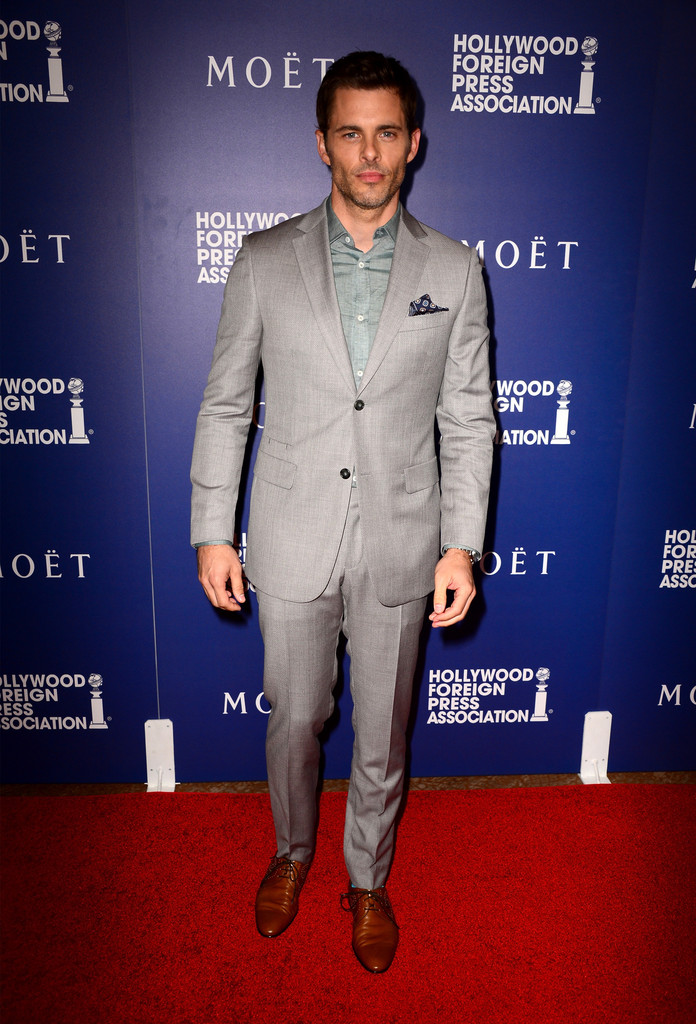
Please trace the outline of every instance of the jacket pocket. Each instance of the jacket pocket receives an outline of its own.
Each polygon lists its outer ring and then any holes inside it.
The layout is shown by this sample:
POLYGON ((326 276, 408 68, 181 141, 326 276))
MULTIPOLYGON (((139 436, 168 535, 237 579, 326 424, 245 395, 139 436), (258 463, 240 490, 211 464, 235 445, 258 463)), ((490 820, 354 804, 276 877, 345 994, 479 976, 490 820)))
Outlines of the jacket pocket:
POLYGON ((254 476, 272 484, 289 490, 293 485, 296 469, 296 464, 275 457, 262 449, 258 450, 254 470, 254 476))
POLYGON ((399 333, 408 333, 432 330, 445 330, 449 331, 452 322, 448 311, 444 311, 437 313, 405 317, 399 328, 399 333))
POLYGON ((406 467, 404 471, 406 492, 412 493, 432 486, 437 483, 439 478, 437 458, 434 457, 426 462, 406 467))

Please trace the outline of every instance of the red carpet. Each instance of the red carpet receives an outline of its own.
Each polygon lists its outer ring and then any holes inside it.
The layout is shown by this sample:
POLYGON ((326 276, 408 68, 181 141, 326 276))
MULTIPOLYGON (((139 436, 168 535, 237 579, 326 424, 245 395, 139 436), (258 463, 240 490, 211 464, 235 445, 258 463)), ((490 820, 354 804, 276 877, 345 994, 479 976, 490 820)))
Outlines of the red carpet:
POLYGON ((156 794, 88 797, 6 797, 3 802, 4 871, 1 914, 4 952, 3 1024, 393 1024, 648 1024, 692 1024, 696 1019, 696 786, 625 785, 412 793, 400 830, 396 862, 389 885, 401 929, 401 944, 390 972, 372 977, 359 966, 350 949, 350 918, 338 905, 346 881, 340 853, 344 794, 324 795, 317 857, 302 895, 300 914, 289 931, 274 941, 259 937, 253 923, 253 895, 273 846, 267 796, 156 794))

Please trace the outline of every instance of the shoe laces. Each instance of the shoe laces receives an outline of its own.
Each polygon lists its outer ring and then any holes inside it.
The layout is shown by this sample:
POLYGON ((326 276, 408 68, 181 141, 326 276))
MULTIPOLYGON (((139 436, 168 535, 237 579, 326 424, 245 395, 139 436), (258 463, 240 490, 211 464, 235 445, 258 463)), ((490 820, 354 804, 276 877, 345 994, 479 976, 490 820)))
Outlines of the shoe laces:
POLYGON ((341 895, 341 907, 345 910, 351 912, 355 915, 359 910, 363 912, 376 911, 384 914, 396 925, 394 914, 386 889, 383 887, 377 890, 353 888, 341 895))
POLYGON ((273 876, 287 878, 296 885, 301 885, 303 880, 294 863, 289 857, 279 857, 273 856, 271 860, 269 867, 263 880, 264 882, 273 876))

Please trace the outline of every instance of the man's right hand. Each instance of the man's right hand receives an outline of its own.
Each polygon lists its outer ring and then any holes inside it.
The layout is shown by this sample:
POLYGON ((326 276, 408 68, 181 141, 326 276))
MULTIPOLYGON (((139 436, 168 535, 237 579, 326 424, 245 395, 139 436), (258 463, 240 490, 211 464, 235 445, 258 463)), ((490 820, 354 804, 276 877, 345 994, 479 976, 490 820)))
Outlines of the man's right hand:
POLYGON ((241 604, 246 602, 240 559, 235 549, 228 544, 208 545, 197 547, 198 577, 209 600, 214 607, 227 611, 239 611, 241 604))

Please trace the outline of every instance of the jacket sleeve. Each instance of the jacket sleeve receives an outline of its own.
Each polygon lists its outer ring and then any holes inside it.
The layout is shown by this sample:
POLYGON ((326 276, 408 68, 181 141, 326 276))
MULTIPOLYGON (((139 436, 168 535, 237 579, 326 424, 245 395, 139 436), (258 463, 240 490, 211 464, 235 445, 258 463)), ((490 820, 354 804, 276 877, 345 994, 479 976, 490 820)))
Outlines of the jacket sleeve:
POLYGON ((440 434, 441 499, 441 546, 469 547, 482 553, 489 493, 495 425, 491 399, 486 295, 479 261, 476 251, 462 246, 468 264, 465 269, 466 281, 462 303, 451 332, 445 369, 438 402, 437 417, 440 434))
POLYGON ((192 493, 191 518, 191 543, 195 545, 222 538, 233 538, 235 514, 241 473, 253 409, 256 379, 260 358, 263 327, 255 289, 252 256, 253 245, 245 238, 227 279, 211 369, 197 420, 191 471, 192 493))

